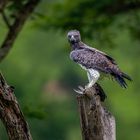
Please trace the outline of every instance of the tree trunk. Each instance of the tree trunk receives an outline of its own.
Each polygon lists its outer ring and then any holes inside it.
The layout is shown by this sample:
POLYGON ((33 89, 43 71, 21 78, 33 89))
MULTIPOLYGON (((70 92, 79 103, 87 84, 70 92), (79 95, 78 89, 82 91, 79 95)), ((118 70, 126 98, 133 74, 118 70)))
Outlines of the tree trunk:
POLYGON ((1 73, 0 74, 0 118, 2 121, 7 131, 9 138, 9 140, 32 140, 32 139, 27 122, 25 120, 22 111, 21 112, 20 108, 13 91, 14 89, 14 88, 8 85, 5 80, 1 73))
POLYGON ((82 132, 82 136, 83 140, 116 140, 115 127, 115 119, 108 110, 107 110, 103 107, 101 103, 100 98, 97 94, 95 87, 93 87, 86 90, 85 90, 83 95, 78 95, 77 97, 79 109, 80 115, 81 128, 82 132))

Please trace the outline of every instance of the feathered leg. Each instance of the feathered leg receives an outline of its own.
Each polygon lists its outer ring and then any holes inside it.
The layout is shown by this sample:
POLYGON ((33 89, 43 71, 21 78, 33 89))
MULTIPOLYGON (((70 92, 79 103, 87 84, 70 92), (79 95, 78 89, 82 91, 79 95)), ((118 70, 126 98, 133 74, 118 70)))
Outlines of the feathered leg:
POLYGON ((87 72, 87 74, 89 82, 87 86, 86 85, 84 89, 82 86, 78 86, 78 89, 74 89, 74 91, 80 94, 83 94, 85 89, 90 88, 96 83, 100 76, 99 72, 95 70, 91 69, 88 69, 87 72))
POLYGON ((95 70, 91 69, 88 69, 87 73, 89 82, 87 86, 86 87, 86 88, 90 88, 91 87, 96 83, 100 76, 99 72, 95 70))

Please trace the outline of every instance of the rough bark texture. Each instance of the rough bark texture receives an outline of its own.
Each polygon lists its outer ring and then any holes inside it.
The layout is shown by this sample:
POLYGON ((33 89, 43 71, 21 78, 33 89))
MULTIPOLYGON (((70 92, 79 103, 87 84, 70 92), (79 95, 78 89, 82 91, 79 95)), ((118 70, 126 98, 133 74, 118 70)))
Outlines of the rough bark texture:
POLYGON ((2 121, 7 131, 9 138, 9 140, 32 140, 32 139, 27 122, 25 120, 22 111, 21 111, 15 96, 13 92, 13 87, 9 86, 6 82, 1 73, 0 76, 0 118, 2 121))
POLYGON ((83 140, 116 140, 115 127, 115 119, 111 114, 111 113, 104 108, 101 103, 100 98, 96 93, 96 91, 94 87, 93 87, 83 92, 86 94, 78 96, 77 97, 78 103, 80 115, 80 119, 82 132, 82 136, 83 140))

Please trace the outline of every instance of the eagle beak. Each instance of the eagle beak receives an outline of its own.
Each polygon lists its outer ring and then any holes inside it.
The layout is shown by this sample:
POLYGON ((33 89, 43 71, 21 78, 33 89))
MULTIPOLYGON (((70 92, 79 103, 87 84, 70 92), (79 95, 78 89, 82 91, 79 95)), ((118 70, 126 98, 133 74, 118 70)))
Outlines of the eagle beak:
POLYGON ((73 35, 72 35, 70 39, 71 42, 76 42, 76 40, 73 35))

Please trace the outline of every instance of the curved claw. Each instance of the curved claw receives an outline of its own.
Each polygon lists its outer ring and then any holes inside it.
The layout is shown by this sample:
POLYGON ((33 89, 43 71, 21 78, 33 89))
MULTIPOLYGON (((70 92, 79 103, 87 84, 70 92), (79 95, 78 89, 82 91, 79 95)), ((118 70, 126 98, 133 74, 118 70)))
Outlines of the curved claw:
POLYGON ((80 94, 84 94, 84 90, 85 90, 82 86, 78 86, 78 89, 74 89, 75 92, 80 94))
POLYGON ((81 86, 78 86, 78 88, 82 91, 86 90, 81 86))
POLYGON ((75 92, 79 94, 83 94, 83 92, 77 89, 74 89, 75 92))

